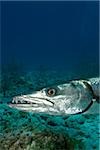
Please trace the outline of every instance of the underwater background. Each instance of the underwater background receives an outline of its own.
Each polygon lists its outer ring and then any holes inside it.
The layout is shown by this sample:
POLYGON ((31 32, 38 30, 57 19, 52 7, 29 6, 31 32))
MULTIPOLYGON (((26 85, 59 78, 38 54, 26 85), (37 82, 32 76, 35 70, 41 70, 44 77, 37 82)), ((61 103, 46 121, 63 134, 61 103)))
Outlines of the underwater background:
POLYGON ((7 104, 15 95, 26 94, 54 84, 58 84, 65 83, 69 80, 80 79, 86 79, 99 76, 99 1, 36 1, 0 1, 1 17, 1 35, 0 58, 0 150, 80 150, 78 149, 87 150, 91 149, 99 150, 99 114, 93 114, 70 116, 51 116, 47 114, 40 114, 28 113, 9 108, 7 104))
POLYGON ((86 73, 90 76, 98 75, 99 55, 99 13, 99 7, 98 2, 85 2, 87 1, 79 2, 67 2, 69 1, 64 2, 58 1, 60 2, 25 2, 1 2, 1 37, 2 41, 1 50, 1 58, 2 66, 10 64, 15 62, 21 64, 26 69, 30 70, 37 69, 41 66, 54 69, 61 69, 65 70, 69 73, 70 72, 80 73, 81 72, 84 76, 86 73))

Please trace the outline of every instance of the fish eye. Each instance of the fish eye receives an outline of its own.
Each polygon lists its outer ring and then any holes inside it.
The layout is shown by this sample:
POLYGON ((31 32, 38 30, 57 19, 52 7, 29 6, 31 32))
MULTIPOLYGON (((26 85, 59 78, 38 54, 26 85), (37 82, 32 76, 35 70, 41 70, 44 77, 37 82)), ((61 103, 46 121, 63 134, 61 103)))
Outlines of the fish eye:
POLYGON ((47 90, 47 96, 55 96, 56 92, 56 89, 52 88, 51 88, 47 90))

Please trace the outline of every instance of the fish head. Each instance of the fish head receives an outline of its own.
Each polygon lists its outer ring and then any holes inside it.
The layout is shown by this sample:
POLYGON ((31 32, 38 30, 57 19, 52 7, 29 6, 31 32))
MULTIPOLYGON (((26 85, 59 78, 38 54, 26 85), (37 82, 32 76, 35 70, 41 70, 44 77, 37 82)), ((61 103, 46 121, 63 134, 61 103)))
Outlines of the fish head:
POLYGON ((71 82, 64 84, 53 86, 41 89, 41 90, 34 92, 30 94, 18 96, 14 97, 12 101, 9 105, 10 107, 18 109, 24 111, 39 113, 45 113, 53 115, 62 115, 71 114, 75 114, 82 111, 84 109, 88 106, 91 101, 92 97, 92 95, 90 91, 88 90, 83 81, 71 81, 71 82))

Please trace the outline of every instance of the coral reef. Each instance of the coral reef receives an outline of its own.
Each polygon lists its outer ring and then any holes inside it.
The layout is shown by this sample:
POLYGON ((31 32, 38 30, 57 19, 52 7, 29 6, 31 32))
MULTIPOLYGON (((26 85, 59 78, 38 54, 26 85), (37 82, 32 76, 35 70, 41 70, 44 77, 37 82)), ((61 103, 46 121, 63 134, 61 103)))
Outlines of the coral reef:
POLYGON ((1 103, 0 108, 0 150, 15 150, 13 149, 20 150, 29 150, 33 149, 36 150, 65 150, 84 149, 88 150, 89 149, 93 149, 98 150, 99 148, 99 143, 98 139, 99 135, 99 128, 98 124, 99 120, 99 116, 87 114, 88 115, 60 116, 50 116, 46 114, 40 114, 28 113, 9 108, 7 105, 1 103))

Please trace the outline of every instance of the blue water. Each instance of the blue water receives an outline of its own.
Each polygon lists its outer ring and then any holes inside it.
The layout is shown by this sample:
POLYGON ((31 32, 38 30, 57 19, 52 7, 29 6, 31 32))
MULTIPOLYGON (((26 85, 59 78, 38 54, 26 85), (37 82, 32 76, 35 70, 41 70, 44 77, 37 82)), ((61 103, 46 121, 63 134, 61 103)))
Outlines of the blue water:
POLYGON ((67 2, 69 1, 61 2, 62 1, 56 2, 33 2, 35 1, 27 2, 15 2, 1 2, 1 37, 2 41, 1 48, 1 63, 3 68, 9 64, 13 64, 17 63, 21 66, 26 70, 32 70, 39 69, 41 66, 55 70, 65 70, 69 72, 74 72, 75 74, 79 74, 83 76, 87 74, 87 76, 97 76, 99 71, 98 72, 99 64, 99 22, 99 7, 98 2, 86 2, 88 1, 80 2, 82 1, 74 2, 67 2))

